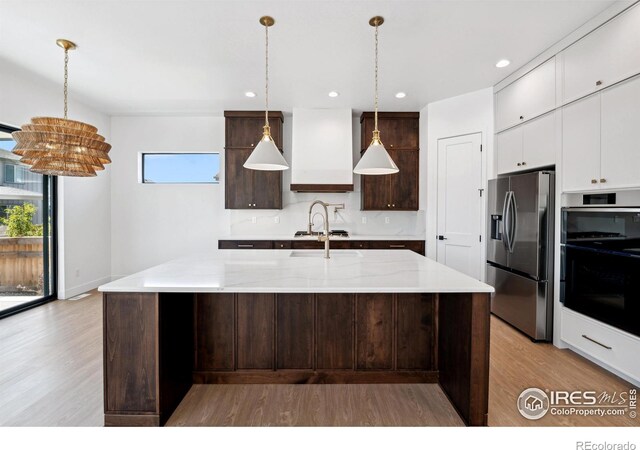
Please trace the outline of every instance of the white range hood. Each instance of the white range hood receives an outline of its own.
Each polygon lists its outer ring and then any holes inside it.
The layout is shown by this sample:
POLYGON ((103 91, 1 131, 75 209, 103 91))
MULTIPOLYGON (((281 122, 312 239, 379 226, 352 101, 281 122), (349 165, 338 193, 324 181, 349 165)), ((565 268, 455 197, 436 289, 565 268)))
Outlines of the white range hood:
POLYGON ((293 108, 292 135, 291 190, 301 192, 340 192, 353 191, 353 145, 352 112, 350 108, 332 109, 313 109, 293 108))

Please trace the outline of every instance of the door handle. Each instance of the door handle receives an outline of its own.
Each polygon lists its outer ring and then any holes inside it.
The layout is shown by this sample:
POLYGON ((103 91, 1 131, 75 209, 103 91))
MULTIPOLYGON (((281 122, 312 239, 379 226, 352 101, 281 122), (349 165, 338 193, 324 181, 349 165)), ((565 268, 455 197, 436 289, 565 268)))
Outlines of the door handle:
POLYGON ((392 248, 405 248, 406 246, 402 244, 390 244, 389 247, 392 248))
POLYGON ((252 244, 237 244, 238 248, 252 248, 255 246, 252 244))
POLYGON ((447 238, 446 237, 442 235, 438 235, 437 238, 442 241, 443 240, 447 240, 447 238))
POLYGON ((514 191, 510 191, 510 208, 512 212, 512 215, 510 215, 510 223, 511 233, 509 237, 510 251, 512 254, 514 248, 517 231, 517 207, 515 195, 514 191))
POLYGON ((505 196, 503 203, 503 215, 502 213, 503 221, 503 234, 502 232, 503 239, 503 243, 508 252, 510 247, 509 239, 510 225, 509 210, 508 206, 510 197, 510 191, 506 191, 505 196))

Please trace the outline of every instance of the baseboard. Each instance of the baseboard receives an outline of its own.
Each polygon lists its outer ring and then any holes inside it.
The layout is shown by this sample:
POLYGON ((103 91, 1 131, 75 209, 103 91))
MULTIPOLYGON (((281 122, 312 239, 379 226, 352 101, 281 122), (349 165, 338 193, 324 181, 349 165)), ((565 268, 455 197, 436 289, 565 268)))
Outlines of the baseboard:
POLYGON ((361 370, 305 370, 281 369, 279 370, 242 370, 225 372, 221 371, 193 371, 193 380, 194 384, 346 384, 399 383, 438 383, 438 371, 407 370, 403 371, 361 370))
POLYGON ((110 282, 112 278, 111 276, 107 276, 99 279, 93 280, 89 282, 63 290, 59 290, 58 293, 57 298, 62 300, 67 299, 86 292, 94 289, 103 284, 110 282))

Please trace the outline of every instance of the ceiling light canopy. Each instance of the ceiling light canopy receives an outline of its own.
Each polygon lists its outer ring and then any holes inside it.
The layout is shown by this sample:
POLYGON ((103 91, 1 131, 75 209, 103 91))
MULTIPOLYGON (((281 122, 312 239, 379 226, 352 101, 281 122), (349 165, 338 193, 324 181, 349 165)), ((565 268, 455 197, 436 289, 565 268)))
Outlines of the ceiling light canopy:
POLYGON ((399 99, 402 99, 406 97, 406 93, 404 92, 399 92, 395 94, 395 97, 399 99))
POLYGON ((378 27, 385 21, 381 16, 376 16, 370 19, 369 24, 375 28, 375 73, 374 78, 375 82, 374 115, 374 127, 372 140, 369 146, 354 169, 354 173, 364 175, 383 175, 396 173, 400 171, 386 150, 380 139, 380 133, 378 129, 378 27))
POLYGON ((32 172, 48 175, 61 176, 87 177, 96 176, 96 171, 103 170, 105 165, 111 162, 108 153, 112 146, 105 142, 105 138, 97 133, 97 128, 86 123, 67 119, 68 103, 68 51, 73 50, 77 47, 74 43, 65 39, 57 39, 56 44, 64 49, 64 118, 46 117, 34 117, 29 124, 23 125, 21 131, 12 132, 12 137, 17 142, 12 152, 21 156, 20 162, 29 165, 32 172))
POLYGON ((340 95, 339 92, 335 91, 332 91, 328 93, 328 96, 332 98, 338 97, 340 95))
POLYGON ((251 91, 247 91, 246 93, 245 91, 245 96, 250 98, 254 98, 256 97, 256 93, 251 91))
POLYGON ((510 61, 506 59, 501 59, 496 63, 496 67, 498 68, 502 68, 507 67, 510 63, 510 61))
POLYGON ((271 171, 286 170, 290 167, 275 143, 270 133, 270 128, 268 120, 268 106, 269 79, 268 75, 269 64, 268 51, 269 47, 268 42, 268 29, 276 22, 271 16, 262 16, 259 21, 265 28, 265 124, 263 128, 263 136, 243 165, 246 169, 271 171))

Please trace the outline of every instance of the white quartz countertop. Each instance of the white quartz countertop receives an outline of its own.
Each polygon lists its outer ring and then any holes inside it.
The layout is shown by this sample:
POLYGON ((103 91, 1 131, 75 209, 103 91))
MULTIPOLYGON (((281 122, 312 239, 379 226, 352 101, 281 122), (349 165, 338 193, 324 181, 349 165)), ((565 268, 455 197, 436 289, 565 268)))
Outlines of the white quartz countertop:
MULTIPOLYGON (((330 240, 369 241, 379 240, 383 241, 392 240, 417 240, 424 241, 426 237, 417 235, 364 235, 350 234, 349 237, 330 236, 330 240)), ((306 236, 294 237, 294 233, 284 235, 233 235, 223 236, 218 239, 223 241, 242 240, 295 240, 317 240, 317 236, 306 236)))
POLYGON ((168 262, 100 286, 98 291, 107 292, 270 292, 295 293, 305 292, 326 293, 352 292, 357 293, 395 292, 400 293, 489 293, 494 292, 493 287, 408 250, 331 250, 331 260, 323 259, 323 250, 287 250, 219 250, 204 256, 187 257, 168 262))

